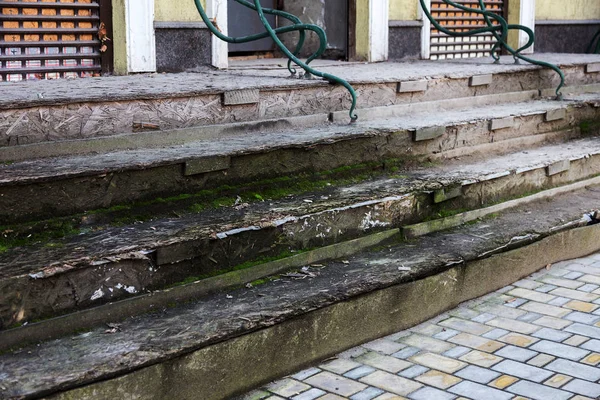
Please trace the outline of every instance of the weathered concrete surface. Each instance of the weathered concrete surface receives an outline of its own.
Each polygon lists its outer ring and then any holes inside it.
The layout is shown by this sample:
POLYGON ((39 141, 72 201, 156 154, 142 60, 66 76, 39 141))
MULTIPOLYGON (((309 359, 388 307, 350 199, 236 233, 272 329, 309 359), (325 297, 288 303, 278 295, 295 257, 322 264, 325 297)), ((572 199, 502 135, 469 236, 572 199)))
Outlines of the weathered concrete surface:
MULTIPOLYGON (((144 123, 157 126, 163 130, 193 126, 244 121, 347 110, 350 104, 350 97, 343 87, 330 85, 322 80, 285 79, 289 73, 284 67, 278 69, 237 69, 233 71, 215 71, 208 69, 195 73, 168 75, 155 74, 139 76, 96 78, 64 82, 30 82, 3 84, 3 97, 0 101, 0 147, 13 146, 50 141, 88 138, 133 132, 135 124, 144 123), (223 106, 220 100, 223 91, 259 89, 261 98, 257 104, 230 106, 223 106)), ((322 70, 347 78, 357 88, 359 108, 393 104, 524 90, 536 90, 555 87, 557 83, 556 74, 532 65, 492 64, 487 60, 477 60, 468 63, 419 61, 406 63, 356 64, 335 66, 325 65, 322 70), (412 93, 396 94, 396 82, 429 79, 428 91, 417 94, 412 93), (468 86, 470 76, 496 74, 493 84, 472 88, 468 86)), ((568 86, 599 82, 598 74, 584 74, 583 65, 600 60, 599 56, 583 55, 570 57, 539 55, 543 59, 559 62, 564 67, 568 86)))
POLYGON ((174 218, 167 204, 162 206, 163 217, 118 228, 95 227, 93 223, 84 226, 90 233, 37 245, 12 249, 0 255, 0 288, 4 294, 0 307, 0 316, 3 327, 76 309, 82 309, 158 289, 194 276, 200 276, 227 269, 262 256, 277 256, 283 252, 327 245, 382 230, 414 223, 442 212, 467 208, 472 209, 525 194, 589 178, 600 174, 600 141, 594 138, 557 145, 551 145, 502 156, 447 161, 440 165, 371 180, 358 184, 329 188, 280 200, 254 203, 250 206, 221 208, 216 210, 174 218), (461 186, 462 196, 454 197, 435 207, 432 191, 461 186), (548 177, 546 166, 565 159, 571 160, 569 171, 548 177))
MULTIPOLYGON (((286 130, 264 133, 228 136, 227 140, 190 142, 178 147, 142 149, 101 154, 26 161, 12 164, 0 165, 0 182, 4 196, 0 197, 0 218, 4 221, 19 221, 78 213, 87 210, 199 191, 224 185, 293 174, 323 171, 345 166, 396 158, 417 159, 424 156, 453 157, 453 152, 461 151, 460 157, 477 150, 475 146, 485 144, 492 148, 486 152, 514 150, 501 141, 513 138, 526 138, 536 134, 536 146, 547 140, 566 140, 577 136, 580 121, 599 119, 600 111, 592 100, 590 105, 571 102, 536 101, 506 105, 493 105, 476 109, 455 109, 437 112, 435 118, 430 116, 430 111, 405 117, 390 118, 347 125, 331 125, 322 128, 306 129, 301 132, 286 130), (231 158, 231 168, 190 176, 186 175, 183 165, 195 160, 211 159, 218 160, 225 156, 231 158), (428 126, 432 123, 448 126, 446 134, 434 140, 413 142, 410 130, 428 126), (488 118, 511 116, 515 115, 515 127, 490 133, 488 118), (546 111, 569 105, 569 118, 548 122, 543 119, 546 111), (22 198, 38 197, 37 202, 23 202, 22 198)), ((519 143, 517 148, 529 147, 519 143)))
POLYGON ((104 334, 102 329, 0 355, 0 362, 3 367, 3 396, 7 398, 48 396, 55 391, 64 391, 53 398, 72 399, 128 397, 149 399, 201 397, 208 399, 222 399, 360 343, 413 325, 460 303, 511 283, 550 263, 599 251, 596 226, 556 234, 556 229, 568 221, 579 219, 583 212, 600 204, 600 189, 594 188, 525 207, 480 223, 425 237, 418 241, 352 257, 346 262, 328 262, 313 279, 283 279, 250 289, 241 289, 208 298, 203 301, 124 321, 116 334, 104 334), (476 262, 482 256, 515 247, 515 251, 476 262), (66 389, 97 381, 98 383, 72 391, 66 389), (338 340, 327 340, 333 332, 338 340), (356 325, 357 317, 365 323, 356 325))

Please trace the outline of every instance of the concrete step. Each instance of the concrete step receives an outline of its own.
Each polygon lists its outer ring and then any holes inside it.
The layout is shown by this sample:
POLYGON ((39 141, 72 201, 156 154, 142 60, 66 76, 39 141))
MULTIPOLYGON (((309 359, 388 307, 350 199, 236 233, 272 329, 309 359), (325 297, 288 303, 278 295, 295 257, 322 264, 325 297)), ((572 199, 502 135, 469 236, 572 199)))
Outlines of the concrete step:
MULTIPOLYGON (((27 144, 99 137, 151 130, 165 130, 248 121, 257 121, 325 114, 342 110, 347 115, 351 97, 343 87, 331 85, 321 80, 285 79, 290 74, 283 68, 276 70, 257 69, 224 71, 201 70, 196 73, 167 75, 141 75, 126 77, 108 77, 62 82, 26 82, 3 85, 3 97, 0 102, 0 147, 19 146, 27 144)), ((334 66, 323 66, 323 70, 346 79, 357 88, 359 109, 410 103, 533 90, 546 92, 558 85, 555 72, 532 65, 514 65, 511 58, 503 58, 502 64, 492 64, 492 59, 478 59, 472 62, 450 61, 417 61, 405 63, 357 64, 334 66)), ((600 74, 587 66, 600 62, 599 55, 567 55, 539 54, 537 58, 560 64, 566 75, 568 87, 600 83, 600 74)))
POLYGON ((66 330, 88 328, 107 316, 127 316, 178 301, 188 300, 237 285, 244 285, 307 263, 345 256, 389 239, 385 231, 403 228, 407 236, 414 237, 467 222, 523 204, 523 195, 532 201, 579 189, 600 180, 600 138, 589 138, 496 156, 476 156, 404 171, 385 171, 379 174, 337 180, 325 174, 310 183, 257 192, 235 203, 234 194, 229 206, 214 207, 214 197, 223 196, 218 192, 207 192, 204 198, 179 199, 182 203, 163 201, 145 208, 141 206, 69 217, 65 219, 4 227, 0 257, 0 316, 3 328, 20 327, 0 334, 2 346, 64 334, 66 330), (51 320, 38 323, 45 327, 31 334, 24 333, 32 326, 23 324, 77 311, 88 310, 85 319, 81 313, 64 318, 59 325, 51 320), (468 213, 486 206, 492 208, 473 216, 468 213), (129 298, 127 302, 118 304, 113 302, 129 298), (108 304, 101 312, 95 307, 108 304))
POLYGON ((104 399, 119 397, 152 399, 181 398, 224 399, 364 342, 414 325, 468 300, 501 288, 551 263, 590 254, 600 249, 598 225, 587 226, 589 220, 581 217, 600 204, 600 187, 596 181, 588 181, 588 187, 538 202, 529 202, 475 223, 405 241, 401 241, 343 258, 306 266, 295 273, 279 275, 255 285, 206 296, 199 301, 156 308, 155 312, 121 321, 106 318, 107 326, 0 353, 2 376, 1 393, 3 398, 104 399))
MULTIPOLYGON (((64 156, 14 162, 7 161, 0 165, 0 220, 13 222, 68 215, 100 208, 108 208, 132 202, 154 201, 161 198, 194 193, 227 185, 239 185, 250 182, 332 170, 368 163, 381 167, 383 160, 390 160, 399 165, 414 165, 425 160, 443 159, 476 153, 491 154, 538 146, 544 142, 564 140, 597 133, 600 113, 596 94, 585 94, 582 101, 575 95, 562 102, 543 100, 525 101, 533 96, 533 92, 520 92, 506 95, 513 103, 497 104, 494 97, 481 96, 455 105, 456 101, 423 103, 423 107, 401 106, 364 110, 372 118, 352 125, 331 123, 327 126, 300 130, 279 127, 275 131, 241 134, 243 126, 225 140, 193 140, 194 134, 181 133, 181 145, 174 146, 113 151, 107 153, 64 156), (22 198, 37 198, 37 202, 23 202, 22 198)), ((5 155, 8 160, 17 155, 8 147, 5 155)), ((37 151, 43 146, 35 145, 37 151)))

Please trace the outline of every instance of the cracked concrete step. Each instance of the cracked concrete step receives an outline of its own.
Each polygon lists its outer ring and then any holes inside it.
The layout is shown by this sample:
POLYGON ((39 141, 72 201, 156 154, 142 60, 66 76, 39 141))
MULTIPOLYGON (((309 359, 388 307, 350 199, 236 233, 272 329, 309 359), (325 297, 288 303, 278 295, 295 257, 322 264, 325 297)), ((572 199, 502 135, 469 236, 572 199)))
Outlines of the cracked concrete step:
POLYGON ((0 198, 0 219, 6 222, 65 215, 137 201, 148 201, 156 198, 196 192, 221 186, 304 173, 312 173, 365 163, 378 163, 390 159, 410 164, 418 163, 422 160, 464 156, 473 153, 491 154, 538 146, 544 142, 566 140, 584 134, 595 134, 598 129, 596 121, 600 118, 600 108, 592 97, 580 102, 574 97, 568 101, 561 102, 541 100, 455 109, 436 108, 402 117, 381 118, 350 125, 332 125, 298 131, 284 129, 275 132, 228 137, 226 141, 199 141, 177 146, 24 161, 0 165, 0 184, 3 194, 0 198), (23 202, 22 198, 38 198, 37 202, 23 202))
MULTIPOLYGON (((180 128, 247 121, 273 120, 295 116, 315 115, 347 110, 350 104, 349 95, 343 87, 330 85, 321 80, 284 79, 289 73, 283 68, 279 71, 244 70, 228 71, 204 70, 194 74, 154 75, 105 78, 63 83, 59 82, 29 82, 3 85, 3 97, 0 101, 0 147, 96 137, 158 129, 162 131, 180 128), (230 95, 245 99, 244 104, 229 104, 226 100, 230 95)), ((324 67, 326 70, 349 80, 357 88, 359 109, 390 105, 533 90, 537 91, 552 89, 558 83, 554 72, 532 65, 514 65, 508 57, 499 65, 492 64, 490 59, 479 60, 475 63, 429 61, 324 67), (485 85, 473 86, 474 78, 490 75, 491 79, 484 79, 485 85)), ((562 56, 540 54, 535 56, 560 64, 566 74, 568 86, 599 84, 599 73, 586 73, 586 65, 600 61, 598 55, 576 55, 562 56)))
MULTIPOLYGON (((190 213, 174 217, 168 203, 159 203, 163 213, 147 221, 114 226, 104 221, 93 222, 94 214, 79 216, 80 222, 70 219, 72 233, 66 237, 42 239, 36 244, 11 248, 0 254, 0 286, 3 296, 0 306, 0 317, 4 328, 41 318, 45 318, 133 296, 141 296, 174 284, 207 278, 219 272, 233 271, 207 291, 233 284, 244 284, 263 277, 242 272, 241 264, 332 245, 386 230, 401 228, 414 223, 495 204, 547 189, 573 191, 569 186, 593 184, 600 171, 600 138, 589 138, 556 145, 549 145, 495 157, 490 156, 448 161, 444 163, 411 171, 394 172, 352 184, 328 186, 290 196, 190 213)), ((336 248, 322 251, 321 255, 308 251, 314 262, 342 253, 336 248)), ((11 231, 18 231, 21 237, 31 233, 25 224, 25 230, 10 226, 3 234, 10 244, 11 231)), ((141 212, 132 207, 124 212, 135 215, 141 212)), ((439 220, 430 223, 442 226, 439 220)))
POLYGON ((108 326, 1 353, 2 377, 1 394, 3 398, 94 399, 114 398, 115 392, 124 397, 152 399, 181 398, 223 399, 247 390, 356 345, 417 324, 465 301, 501 288, 551 263, 587 255, 600 249, 598 225, 578 228, 583 214, 600 205, 600 186, 594 185, 582 190, 554 197, 550 200, 518 207, 487 220, 419 238, 308 267, 305 279, 294 273, 253 287, 236 289, 208 296, 199 301, 159 309, 152 313, 120 321, 107 317, 108 326))

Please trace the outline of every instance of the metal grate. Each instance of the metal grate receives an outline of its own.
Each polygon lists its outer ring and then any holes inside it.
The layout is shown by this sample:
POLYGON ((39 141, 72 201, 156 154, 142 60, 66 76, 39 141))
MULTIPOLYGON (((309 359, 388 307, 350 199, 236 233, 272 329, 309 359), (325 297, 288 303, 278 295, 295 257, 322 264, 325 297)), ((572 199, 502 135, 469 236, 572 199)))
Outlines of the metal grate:
POLYGON ((71 78, 93 76, 101 72, 101 42, 98 38, 98 31, 100 23, 98 0, 5 0, 0 2, 0 81, 19 81, 25 79, 46 79, 71 78))
MULTIPOLYGON (((430 58, 433 60, 444 59, 465 58, 484 57, 490 55, 490 51, 496 41, 494 37, 490 34, 482 34, 463 37, 452 37, 438 31, 432 25, 431 32, 431 37, 430 58)), ((431 14, 442 25, 457 32, 462 32, 486 26, 483 16, 476 13, 471 13, 452 7, 440 0, 431 0, 431 14)), ((506 0, 485 0, 484 2, 486 9, 504 17, 506 0)), ((478 0, 457 0, 456 3, 472 8, 478 9, 480 8, 478 0)))

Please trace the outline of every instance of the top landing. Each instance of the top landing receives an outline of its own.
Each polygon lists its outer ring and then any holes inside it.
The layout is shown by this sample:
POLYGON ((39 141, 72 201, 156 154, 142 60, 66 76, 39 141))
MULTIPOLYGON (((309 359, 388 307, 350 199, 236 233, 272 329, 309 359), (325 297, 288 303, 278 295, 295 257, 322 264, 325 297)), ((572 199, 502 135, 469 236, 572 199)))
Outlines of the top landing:
MULTIPOLYGON (((226 70, 216 70, 209 67, 180 74, 146 74, 52 81, 31 81, 12 83, 0 83, 0 109, 8 109, 72 103, 160 99, 222 93, 233 90, 260 89, 278 90, 328 85, 324 80, 291 78, 286 66, 287 61, 282 59, 236 61, 226 70)), ((467 59, 436 61, 420 60, 401 62, 388 62, 372 64, 318 60, 311 64, 317 69, 340 77, 352 84, 370 84, 440 78, 459 78, 477 75, 507 73, 519 71, 540 69, 541 67, 525 63, 514 64, 512 57, 504 56, 499 64, 494 64, 492 58, 467 59)), ((579 65, 600 64, 600 55, 540 53, 531 57, 565 67, 579 65)))

